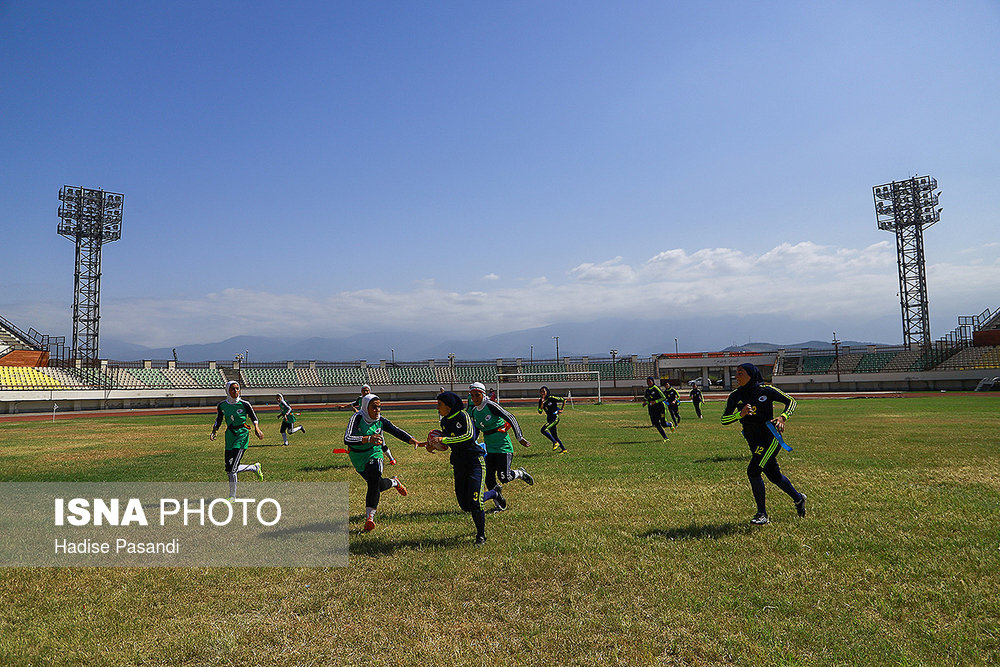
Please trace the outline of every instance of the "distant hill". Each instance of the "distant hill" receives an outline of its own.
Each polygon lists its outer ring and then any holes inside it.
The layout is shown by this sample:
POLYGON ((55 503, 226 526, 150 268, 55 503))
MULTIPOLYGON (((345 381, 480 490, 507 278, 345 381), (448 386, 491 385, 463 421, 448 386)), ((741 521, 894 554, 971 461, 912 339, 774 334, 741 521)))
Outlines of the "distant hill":
MULTIPOLYGON (((411 331, 383 331, 340 337, 283 337, 237 336, 219 342, 177 345, 177 359, 185 362, 226 361, 247 353, 250 363, 295 360, 348 361, 364 360, 376 364, 379 360, 414 361, 447 358, 452 352, 460 359, 532 358, 554 359, 558 336, 559 356, 585 356, 608 358, 613 347, 621 355, 649 356, 662 353, 724 350, 735 351, 771 351, 781 348, 833 349, 829 342, 812 340, 803 343, 781 344, 761 342, 735 345, 729 335, 746 331, 762 331, 773 325, 769 318, 746 317, 735 322, 730 318, 707 318, 696 321, 606 319, 592 322, 557 324, 478 337, 446 337, 411 331)), ((147 359, 168 360, 173 358, 173 347, 151 348, 106 338, 101 339, 101 357, 114 360, 127 361, 147 359)), ((827 326, 788 323, 786 332, 790 337, 803 333, 807 336, 827 326)), ((843 345, 864 345, 856 341, 844 341, 843 345)))

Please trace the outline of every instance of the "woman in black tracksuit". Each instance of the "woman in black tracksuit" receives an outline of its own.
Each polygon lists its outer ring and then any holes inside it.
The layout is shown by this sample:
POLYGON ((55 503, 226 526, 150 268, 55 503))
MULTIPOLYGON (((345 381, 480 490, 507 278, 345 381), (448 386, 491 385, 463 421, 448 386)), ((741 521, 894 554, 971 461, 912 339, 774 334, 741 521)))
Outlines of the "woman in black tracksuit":
POLYGON ((651 423, 659 432, 665 444, 669 439, 663 427, 673 429, 673 425, 665 419, 665 406, 667 398, 663 390, 655 384, 655 380, 652 376, 646 378, 647 387, 644 393, 643 404, 647 408, 651 423))
POLYGON ((539 391, 540 397, 538 403, 538 414, 544 413, 546 417, 546 422, 540 431, 543 435, 553 443, 553 451, 558 449, 560 454, 564 454, 568 452, 558 435, 557 428, 559 421, 559 414, 562 410, 565 404, 565 399, 550 394, 546 386, 542 386, 539 391))
POLYGON ((755 526, 769 523, 765 505, 765 489, 761 473, 793 499, 799 517, 805 517, 806 495, 797 491, 788 479, 781 473, 777 460, 779 441, 766 425, 771 422, 779 433, 783 432, 786 418, 793 413, 796 403, 792 397, 765 383, 759 370, 754 364, 746 363, 739 366, 736 373, 738 388, 731 393, 721 419, 723 424, 729 424, 739 421, 743 429, 742 433, 750 448, 752 456, 747 471, 757 508, 757 513, 751 521, 755 526), (779 417, 774 417, 774 403, 780 403, 785 406, 779 417))
POLYGON ((456 497, 462 510, 471 514, 476 530, 475 546, 482 546, 486 543, 485 514, 482 500, 483 490, 485 448, 477 442, 478 431, 474 421, 466 410, 464 401, 454 392, 442 392, 437 397, 437 405, 440 418, 440 428, 442 435, 429 445, 445 445, 451 449, 450 462, 453 467, 456 497))

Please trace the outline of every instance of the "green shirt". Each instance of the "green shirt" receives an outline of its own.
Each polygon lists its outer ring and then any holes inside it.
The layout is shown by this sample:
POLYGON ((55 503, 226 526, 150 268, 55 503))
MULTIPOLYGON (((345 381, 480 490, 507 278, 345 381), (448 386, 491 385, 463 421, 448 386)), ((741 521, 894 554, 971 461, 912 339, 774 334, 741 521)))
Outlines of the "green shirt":
POLYGON ((486 453, 514 453, 513 443, 509 431, 513 430, 515 439, 520 440, 523 436, 515 418, 495 402, 485 398, 479 407, 470 401, 467 410, 484 438, 486 453))
POLYGON ((241 399, 233 403, 224 400, 217 405, 217 417, 215 425, 216 431, 224 421, 226 425, 225 440, 225 449, 245 449, 249 443, 249 434, 253 424, 258 422, 252 406, 246 401, 241 399))
POLYGON ((278 417, 280 421, 286 422, 290 424, 295 422, 296 419, 289 404, 282 400, 279 404, 280 413, 278 417))

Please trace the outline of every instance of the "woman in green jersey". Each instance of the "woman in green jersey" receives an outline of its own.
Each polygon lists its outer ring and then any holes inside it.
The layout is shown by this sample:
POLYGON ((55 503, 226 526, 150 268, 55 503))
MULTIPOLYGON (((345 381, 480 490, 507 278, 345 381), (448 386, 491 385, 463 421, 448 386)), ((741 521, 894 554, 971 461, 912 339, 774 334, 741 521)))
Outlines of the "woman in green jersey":
POLYGON ((417 440, 401 429, 380 414, 381 403, 379 397, 373 394, 367 394, 361 399, 360 408, 349 420, 343 442, 347 446, 350 459, 356 470, 367 483, 365 532, 375 529, 374 519, 381 493, 394 487, 400 495, 407 496, 407 491, 397 477, 387 478, 382 477, 385 454, 388 450, 384 442, 383 433, 388 433, 400 440, 415 446, 419 444, 417 440))
POLYGON ((218 404, 216 421, 211 432, 210 440, 214 441, 221 424, 226 422, 225 443, 225 467, 229 482, 229 498, 234 500, 237 484, 237 477, 239 472, 254 472, 260 481, 264 478, 260 461, 248 466, 240 463, 249 443, 249 433, 251 428, 258 439, 263 439, 263 433, 259 427, 257 418, 251 404, 240 397, 241 389, 238 382, 229 380, 226 384, 226 399, 218 404))

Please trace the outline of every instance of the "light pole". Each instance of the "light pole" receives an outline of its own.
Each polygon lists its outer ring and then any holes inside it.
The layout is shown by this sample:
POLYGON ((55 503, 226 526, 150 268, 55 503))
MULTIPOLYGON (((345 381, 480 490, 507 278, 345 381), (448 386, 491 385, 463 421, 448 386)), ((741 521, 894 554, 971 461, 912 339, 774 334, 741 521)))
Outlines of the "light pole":
POLYGON ((248 350, 245 350, 244 356, 244 360, 249 366, 249 355, 248 350))
POLYGON ((675 354, 677 354, 679 353, 678 344, 678 338, 676 337, 674 338, 675 344, 675 354))
POLYGON ((610 352, 612 359, 613 381, 613 385, 616 389, 616 357, 618 353, 618 349, 612 348, 610 352))
POLYGON ((533 364, 533 345, 530 345, 529 356, 529 364, 533 364))
POLYGON ((395 365, 394 356, 394 349, 391 349, 391 362, 394 366, 395 365))
POLYGON ((450 391, 454 391, 455 367, 455 354, 450 352, 448 356, 449 360, 450 372, 449 376, 450 384, 450 391))
POLYGON ((833 332, 833 343, 835 350, 835 361, 837 378, 837 382, 840 383, 841 379, 840 373, 839 358, 839 346, 840 342, 837 338, 836 332, 833 332))
POLYGON ((556 361, 558 364, 559 360, 559 336, 553 336, 551 337, 555 340, 556 356, 556 361))

